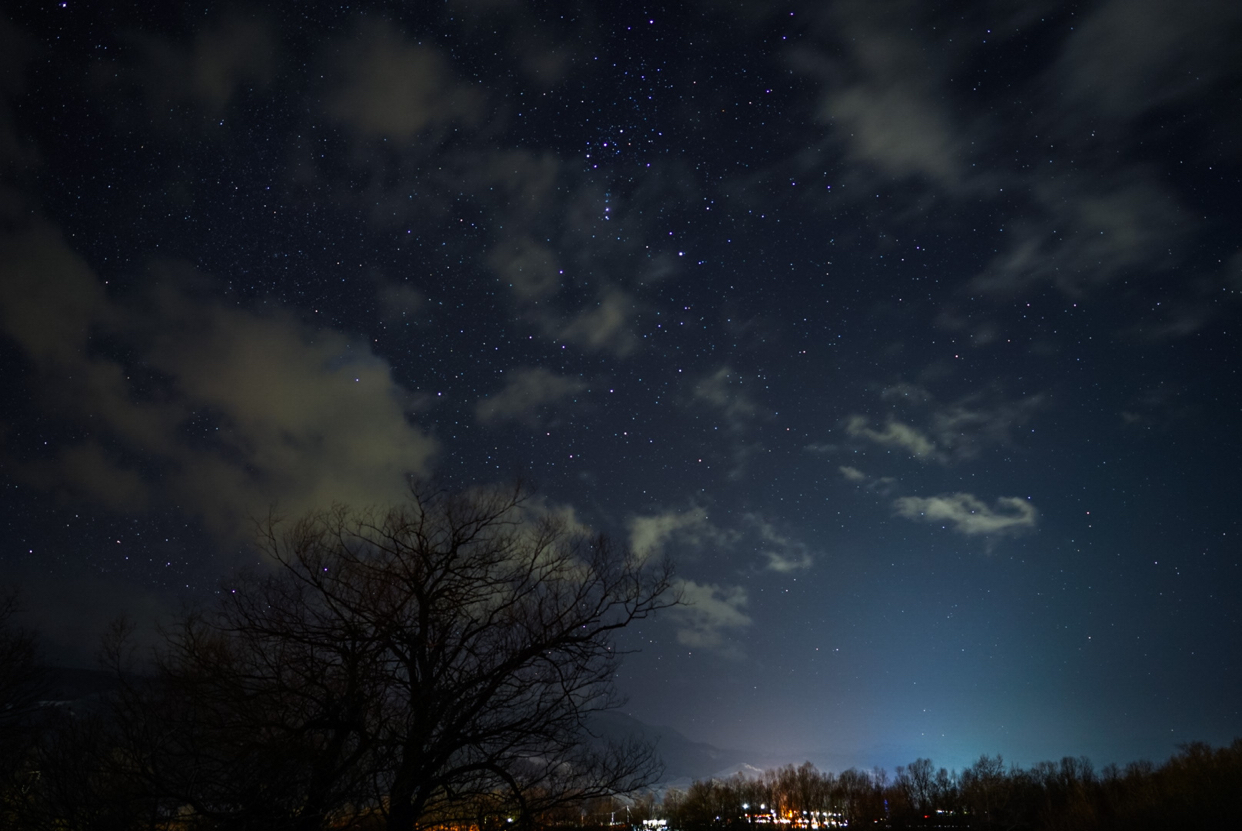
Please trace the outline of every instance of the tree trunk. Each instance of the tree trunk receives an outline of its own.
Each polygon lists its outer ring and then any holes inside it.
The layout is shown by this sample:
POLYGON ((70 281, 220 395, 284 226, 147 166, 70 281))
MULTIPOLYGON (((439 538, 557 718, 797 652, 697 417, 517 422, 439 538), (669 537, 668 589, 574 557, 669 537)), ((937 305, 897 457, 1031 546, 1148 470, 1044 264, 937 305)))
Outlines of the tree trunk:
POLYGON ((387 831, 414 831, 421 816, 424 798, 415 799, 416 784, 409 772, 399 771, 389 791, 389 809, 387 825, 387 831))

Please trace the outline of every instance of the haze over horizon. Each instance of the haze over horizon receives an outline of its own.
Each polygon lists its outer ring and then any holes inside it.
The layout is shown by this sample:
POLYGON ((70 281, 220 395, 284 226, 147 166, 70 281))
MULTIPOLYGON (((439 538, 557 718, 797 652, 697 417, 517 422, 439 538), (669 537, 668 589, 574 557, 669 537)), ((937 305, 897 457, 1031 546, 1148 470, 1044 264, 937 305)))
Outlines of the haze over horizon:
POLYGON ((539 505, 650 554, 673 556, 687 604, 623 634, 625 714, 700 742, 834 768, 904 764, 920 756, 959 770, 986 752, 1019 764, 1086 754, 1098 764, 1166 758, 1187 741, 1227 744, 1242 733, 1242 534, 1236 480, 1242 453, 1239 316, 1242 311, 1242 5, 1223 2, 725 2, 663 5, 452 0, 435 4, 174 4, 155 10, 15 2, 0 23, 0 585, 19 586, 51 661, 88 667, 105 623, 123 612, 147 626, 187 604, 209 603, 224 576, 253 563, 251 517, 399 500, 410 474, 461 487, 530 477, 539 505))

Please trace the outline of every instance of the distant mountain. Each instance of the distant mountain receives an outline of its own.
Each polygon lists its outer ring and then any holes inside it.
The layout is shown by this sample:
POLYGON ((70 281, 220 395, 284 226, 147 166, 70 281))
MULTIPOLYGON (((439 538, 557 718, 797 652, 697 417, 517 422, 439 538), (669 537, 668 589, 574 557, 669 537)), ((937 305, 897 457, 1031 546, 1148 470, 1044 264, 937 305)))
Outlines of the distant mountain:
POLYGON ((42 689, 40 696, 40 706, 65 708, 69 711, 79 715, 94 711, 102 707, 107 696, 118 688, 117 678, 111 673, 99 670, 57 667, 50 667, 43 670, 42 689))
POLYGON ((44 700, 51 702, 64 703, 85 699, 95 699, 117 688, 116 678, 111 672, 74 668, 52 667, 44 670, 45 686, 44 700))
MULTIPOLYGON (((694 742, 672 727, 651 725, 619 712, 611 711, 594 715, 589 724, 591 732, 604 739, 618 741, 636 737, 654 744, 664 764, 664 772, 657 789, 662 790, 672 787, 686 788, 696 779, 725 779, 740 773, 748 777, 758 776, 764 768, 755 766, 775 767, 788 761, 763 752, 721 748, 705 742, 694 742)), ((98 705, 105 696, 117 688, 117 681, 110 672, 59 667, 46 669, 43 702, 48 705, 68 706, 76 710, 88 710, 98 705)))
POLYGON ((695 779, 726 778, 740 771, 749 776, 757 775, 760 769, 753 766, 751 762, 768 763, 754 752, 732 749, 723 749, 707 743, 692 741, 673 728, 650 725, 624 714, 614 711, 595 715, 589 725, 592 732, 606 739, 621 740, 635 736, 655 744, 657 751, 662 758, 665 768, 660 784, 665 787, 686 787, 695 779))

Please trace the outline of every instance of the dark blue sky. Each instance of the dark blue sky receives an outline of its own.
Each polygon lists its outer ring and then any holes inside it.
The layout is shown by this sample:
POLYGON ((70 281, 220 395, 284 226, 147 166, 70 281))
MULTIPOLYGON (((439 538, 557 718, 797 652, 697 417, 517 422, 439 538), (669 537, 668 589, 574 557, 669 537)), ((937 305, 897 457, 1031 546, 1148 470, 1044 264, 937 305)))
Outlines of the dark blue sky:
POLYGON ((677 562, 687 606, 626 635, 628 713, 700 740, 838 768, 914 760, 961 767, 986 752, 1020 763, 1086 753, 1099 764, 1168 756, 1181 741, 1227 742, 1241 734, 1242 575, 1236 477, 1242 457, 1238 330, 1241 308, 1242 14, 1235 4, 1132 0, 1092 3, 722 2, 658 5, 459 1, 319 10, 296 4, 173 6, 157 12, 87 3, 16 3, 0 28, 0 579, 19 585, 54 660, 88 663, 103 623, 123 610, 146 624, 186 603, 208 602, 222 576, 248 561, 249 516, 399 499, 408 473, 464 485, 531 476, 541 506, 677 562))

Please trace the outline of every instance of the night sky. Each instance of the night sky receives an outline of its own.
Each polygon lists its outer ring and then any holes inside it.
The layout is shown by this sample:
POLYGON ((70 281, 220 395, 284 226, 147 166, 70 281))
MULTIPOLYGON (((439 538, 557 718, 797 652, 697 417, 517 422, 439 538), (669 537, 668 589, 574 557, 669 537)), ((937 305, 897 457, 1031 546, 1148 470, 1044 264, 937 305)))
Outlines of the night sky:
POLYGON ((627 713, 699 740, 832 767, 904 764, 921 755, 958 768, 987 752, 1021 764, 1086 753, 1098 764, 1165 758, 1183 741, 1225 743, 1242 734, 1242 376, 1242 3, 1167 0, 923 2, 522 3, 487 0, 364 5, 18 3, 0 29, 0 584, 19 586, 50 661, 89 666, 104 623, 124 611, 145 627, 187 604, 208 603, 225 575, 254 561, 252 517, 400 500, 409 473, 458 487, 530 477, 538 505, 676 562, 686 605, 625 635, 627 713))

